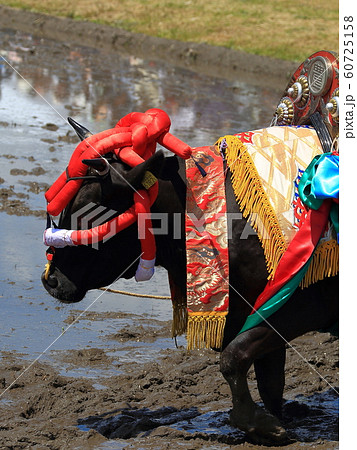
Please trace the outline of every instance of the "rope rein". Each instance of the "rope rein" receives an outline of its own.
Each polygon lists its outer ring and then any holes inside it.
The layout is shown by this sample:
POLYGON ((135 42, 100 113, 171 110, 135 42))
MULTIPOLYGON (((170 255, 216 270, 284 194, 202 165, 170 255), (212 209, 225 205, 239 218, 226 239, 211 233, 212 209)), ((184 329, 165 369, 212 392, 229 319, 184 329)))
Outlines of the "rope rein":
MULTIPOLYGON (((131 296, 142 298, 149 298, 165 300, 171 300, 171 296, 167 296, 153 295, 134 293, 126 291, 113 289, 103 287, 97 289, 105 291, 107 292, 131 296)), ((51 263, 49 261, 45 266, 45 272, 44 276, 45 280, 47 280, 49 275, 51 263)))
POLYGON ((120 294, 124 295, 137 297, 144 298, 149 298, 167 300, 171 300, 171 296, 170 296, 150 295, 146 294, 133 293, 131 292, 113 289, 103 287, 98 289, 101 290, 112 293, 120 294))

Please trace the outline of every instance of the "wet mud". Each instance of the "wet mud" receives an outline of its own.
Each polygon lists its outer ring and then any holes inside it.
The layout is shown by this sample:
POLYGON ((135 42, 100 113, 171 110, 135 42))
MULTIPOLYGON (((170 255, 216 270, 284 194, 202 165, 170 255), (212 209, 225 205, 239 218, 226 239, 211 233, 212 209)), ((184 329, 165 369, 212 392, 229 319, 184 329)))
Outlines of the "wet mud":
MULTIPOLYGON (((2 306, 0 364, 0 447, 6 449, 172 449, 199 449, 257 448, 244 434, 229 425, 230 394, 228 386, 219 371, 219 354, 210 350, 186 351, 184 337, 171 340, 170 306, 167 302, 135 300, 121 295, 93 292, 80 304, 69 306, 61 305, 45 293, 39 280, 45 262, 41 240, 45 214, 43 193, 63 170, 78 140, 74 133, 44 105, 6 65, 0 66, 0 218, 4 244, 0 250, 0 300, 2 306)), ((282 91, 281 76, 272 77, 276 87, 267 89, 262 70, 253 69, 252 85, 231 80, 238 74, 236 69, 212 78, 217 65, 208 63, 220 55, 219 50, 202 47, 183 50, 182 44, 156 43, 156 58, 147 63, 130 53, 135 46, 135 36, 126 36, 126 52, 130 55, 123 61, 109 51, 118 49, 121 37, 114 38, 110 29, 93 25, 92 33, 84 33, 84 24, 12 12, 7 21, 17 30, 34 31, 35 35, 16 33, 10 29, 1 34, 1 52, 64 117, 71 114, 96 132, 114 125, 117 119, 131 110, 144 110, 150 106, 166 108, 176 127, 174 131, 191 145, 207 145, 223 134, 265 126, 282 91), (176 67, 156 62, 169 48, 178 61, 176 67), (75 35, 90 47, 75 47, 67 41, 75 35), (186 69, 193 65, 210 75, 199 75, 186 69), (50 28, 57 41, 46 40, 50 28), (121 70, 108 70, 109 61, 121 70), (102 55, 94 47, 103 49, 102 55), (202 62, 206 53, 206 67, 202 62)), ((327 333, 310 333, 292 342, 287 352, 284 424, 292 441, 284 447, 296 450, 301 448, 338 449, 338 340, 327 333)), ((167 296, 167 279, 159 270, 150 286, 133 286, 132 280, 123 282, 124 289, 167 296)), ((249 384, 254 400, 260 402, 253 369, 249 373, 249 384)), ((138 52, 146 48, 140 35, 136 40, 138 52)), ((2 23, 4 9, 0 6, 2 23)))
MULTIPOLYGON (((17 380, 18 375, 29 365, 11 355, 4 355, 6 363, 0 369, 0 381, 2 389, 8 389, 6 400, 1 400, 2 423, 0 429, 0 439, 3 448, 26 448, 33 447, 57 449, 65 448, 107 448, 160 449, 177 447, 186 449, 209 448, 225 449, 230 448, 257 448, 246 440, 244 433, 230 427, 228 415, 231 402, 229 389, 219 371, 219 354, 209 350, 187 352, 183 347, 158 351, 154 361, 143 363, 139 361, 122 364, 103 349, 93 348, 66 352, 59 357, 60 362, 74 366, 97 367, 116 365, 118 375, 95 378, 61 376, 52 366, 37 362, 17 380)), ((296 449, 308 447, 323 449, 338 448, 338 341, 327 334, 311 333, 293 342, 295 350, 288 350, 284 412, 284 424, 292 441, 285 448, 296 449), (296 351, 304 355, 307 360, 303 361, 296 351)), ((120 330, 114 337, 119 344, 135 350, 137 342, 149 342, 155 339, 149 328, 136 325, 132 328, 120 330)), ((249 384, 255 400, 260 401, 255 384, 254 373, 249 371, 249 384)), ((169 334, 169 323, 162 323, 160 334, 169 334)))

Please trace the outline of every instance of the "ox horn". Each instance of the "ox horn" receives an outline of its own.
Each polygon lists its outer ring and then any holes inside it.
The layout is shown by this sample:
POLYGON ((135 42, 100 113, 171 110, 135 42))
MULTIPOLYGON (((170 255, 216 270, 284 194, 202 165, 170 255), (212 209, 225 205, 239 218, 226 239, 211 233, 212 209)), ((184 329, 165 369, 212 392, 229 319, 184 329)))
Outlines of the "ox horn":
POLYGON ((81 140, 82 141, 92 135, 93 133, 90 132, 90 131, 70 117, 67 118, 69 119, 67 119, 69 123, 74 129, 81 140))

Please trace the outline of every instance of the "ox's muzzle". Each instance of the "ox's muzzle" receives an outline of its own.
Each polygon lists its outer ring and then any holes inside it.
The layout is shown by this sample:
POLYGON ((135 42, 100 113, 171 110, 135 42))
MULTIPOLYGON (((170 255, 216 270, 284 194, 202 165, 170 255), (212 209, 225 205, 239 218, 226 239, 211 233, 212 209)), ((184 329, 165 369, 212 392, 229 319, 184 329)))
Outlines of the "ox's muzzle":
POLYGON ((45 288, 50 295, 64 303, 73 303, 81 301, 85 297, 86 291, 80 289, 70 280, 58 269, 52 263, 49 270, 44 271, 41 276, 41 280, 45 288))

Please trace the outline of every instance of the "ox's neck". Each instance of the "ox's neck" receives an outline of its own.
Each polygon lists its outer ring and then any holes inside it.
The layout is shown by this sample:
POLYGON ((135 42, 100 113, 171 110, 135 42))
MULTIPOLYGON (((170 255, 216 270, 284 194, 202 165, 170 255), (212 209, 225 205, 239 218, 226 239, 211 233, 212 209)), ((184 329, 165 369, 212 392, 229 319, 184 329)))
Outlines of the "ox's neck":
POLYGON ((186 288, 186 261, 185 238, 185 210, 186 194, 185 171, 185 162, 175 157, 169 157, 165 159, 162 179, 159 180, 159 191, 157 199, 152 207, 153 225, 154 229, 161 230, 160 233, 155 234, 157 249, 157 264, 163 266, 169 273, 177 285, 186 288))

